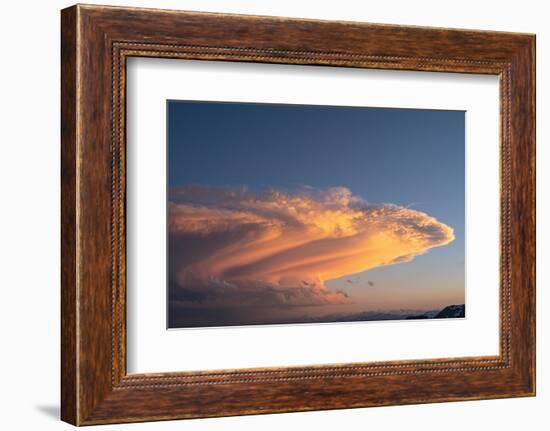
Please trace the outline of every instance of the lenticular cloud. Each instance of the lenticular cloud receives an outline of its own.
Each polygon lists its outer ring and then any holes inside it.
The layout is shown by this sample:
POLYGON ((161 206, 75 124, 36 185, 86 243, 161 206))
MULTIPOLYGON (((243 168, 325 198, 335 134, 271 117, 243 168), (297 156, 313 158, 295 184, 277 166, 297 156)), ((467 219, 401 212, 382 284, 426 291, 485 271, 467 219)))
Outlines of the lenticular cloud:
POLYGON ((408 261, 434 247, 445 245, 454 239, 453 229, 425 213, 391 204, 372 205, 353 195, 349 189, 343 187, 324 189, 303 188, 296 192, 271 191, 256 193, 243 189, 188 186, 171 189, 169 200, 169 271, 171 300, 187 306, 231 307, 238 306, 302 306, 345 303, 349 301, 345 293, 331 291, 325 287, 325 281, 383 266, 408 261))

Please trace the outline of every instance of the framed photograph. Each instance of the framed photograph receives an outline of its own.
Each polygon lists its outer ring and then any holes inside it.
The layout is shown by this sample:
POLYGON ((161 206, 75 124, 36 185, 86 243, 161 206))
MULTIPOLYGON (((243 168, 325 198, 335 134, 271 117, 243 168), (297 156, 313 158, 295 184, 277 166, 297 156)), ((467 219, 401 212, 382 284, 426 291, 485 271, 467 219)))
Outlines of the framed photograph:
POLYGON ((62 10, 62 346, 61 419, 75 425, 83 425, 528 396, 535 395, 535 35, 526 34, 430 28, 81 5, 62 10))

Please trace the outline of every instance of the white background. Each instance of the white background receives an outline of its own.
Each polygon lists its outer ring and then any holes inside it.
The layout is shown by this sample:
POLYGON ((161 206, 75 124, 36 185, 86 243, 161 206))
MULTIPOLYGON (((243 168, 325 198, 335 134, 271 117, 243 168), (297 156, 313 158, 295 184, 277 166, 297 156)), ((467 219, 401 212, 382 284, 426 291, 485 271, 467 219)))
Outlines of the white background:
MULTIPOLYGON (((0 284, 4 295, 0 312, 2 340, 0 396, 2 404, 0 427, 11 430, 28 429, 53 430, 71 428, 57 420, 59 392, 59 46, 59 9, 71 4, 63 1, 4 2, 2 10, 0 30, 3 50, 0 83, 1 122, 0 133, 0 167, 2 202, 0 230, 0 284)), ((330 1, 266 0, 247 1, 225 0, 168 1, 132 1, 115 4, 241 13, 365 21, 387 23, 532 32, 537 32, 537 58, 538 218, 538 320, 538 397, 532 398, 318 412, 100 427, 95 429, 200 430, 315 429, 319 430, 356 429, 461 430, 486 428, 502 430, 530 429, 539 430, 547 429, 550 418, 548 406, 550 402, 550 342, 549 317, 543 313, 550 305, 547 291, 550 273, 543 263, 550 259, 550 232, 547 221, 550 216, 549 172, 550 152, 547 145, 550 127, 544 119, 550 117, 549 66, 550 39, 549 16, 543 1, 464 1, 459 2, 411 1, 361 2, 351 0, 330 1)))
POLYGON ((494 222, 499 219, 499 81, 497 76, 463 74, 368 70, 342 68, 213 62, 166 59, 134 58, 128 62, 128 152, 127 280, 128 316, 128 369, 130 373, 342 363, 451 357, 497 355, 499 350, 499 224, 494 222), (463 319, 299 325, 274 325, 221 328, 166 330, 166 290, 161 288, 166 285, 166 99, 205 100, 390 107, 457 110, 466 111, 466 290, 467 318, 463 319))

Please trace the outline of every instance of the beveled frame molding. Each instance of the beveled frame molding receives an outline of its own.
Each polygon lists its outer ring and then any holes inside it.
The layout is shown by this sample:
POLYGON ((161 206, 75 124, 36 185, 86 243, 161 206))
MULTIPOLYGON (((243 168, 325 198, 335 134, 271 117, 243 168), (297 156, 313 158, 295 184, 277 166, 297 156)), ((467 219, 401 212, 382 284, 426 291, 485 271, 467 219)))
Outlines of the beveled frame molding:
POLYGON ((534 35, 231 15, 159 10, 77 5, 62 11, 62 387, 61 419, 76 425, 373 406, 535 395, 535 370, 535 39, 534 35), (501 134, 501 180, 500 355, 494 356, 277 368, 128 375, 126 371, 125 268, 125 138, 126 58, 133 56, 411 70, 492 74, 500 76, 501 134))

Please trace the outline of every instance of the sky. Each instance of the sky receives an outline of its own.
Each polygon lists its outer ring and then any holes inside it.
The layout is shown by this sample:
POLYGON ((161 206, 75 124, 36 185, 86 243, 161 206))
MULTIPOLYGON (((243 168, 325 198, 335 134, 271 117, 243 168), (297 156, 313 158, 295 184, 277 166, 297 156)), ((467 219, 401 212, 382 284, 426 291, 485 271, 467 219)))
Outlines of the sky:
POLYGON ((168 101, 168 251, 169 327, 306 322, 327 317, 330 321, 364 312, 405 310, 426 311, 464 302, 465 202, 464 111, 454 111, 298 105, 168 101))

